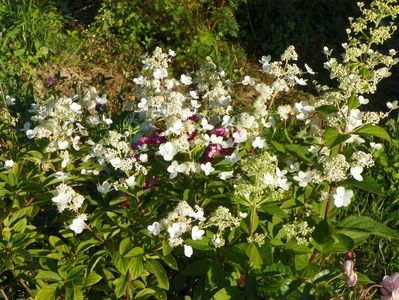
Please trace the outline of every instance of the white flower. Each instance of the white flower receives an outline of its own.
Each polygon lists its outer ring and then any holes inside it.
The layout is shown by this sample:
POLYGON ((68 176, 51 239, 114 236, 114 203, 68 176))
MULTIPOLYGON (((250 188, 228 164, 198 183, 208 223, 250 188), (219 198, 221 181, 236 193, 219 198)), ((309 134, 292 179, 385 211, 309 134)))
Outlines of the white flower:
POLYGON ((309 113, 314 111, 314 107, 309 105, 307 101, 302 101, 298 103, 295 103, 295 106, 299 113, 296 117, 297 119, 301 120, 305 120, 307 117, 309 113))
POLYGON ((298 78, 297 76, 294 76, 294 81, 295 79, 296 84, 304 86, 307 84, 307 80, 302 78, 298 78))
POLYGON ((259 61, 262 65, 262 70, 263 72, 267 72, 270 66, 271 56, 269 55, 267 56, 262 56, 261 60, 259 61))
POLYGON ((299 186, 304 187, 306 187, 311 180, 312 173, 310 171, 304 172, 303 171, 299 171, 297 176, 292 177, 295 178, 293 179, 299 182, 299 186))
POLYGON ((160 145, 159 149, 158 154, 162 156, 165 161, 171 161, 173 158, 177 153, 178 152, 176 147, 170 142, 166 142, 166 143, 160 145))
POLYGON ((198 226, 194 226, 192 229, 191 236, 193 241, 194 240, 201 240, 203 235, 204 235, 205 231, 201 229, 200 230, 198 226))
POLYGON ((169 178, 172 179, 176 177, 178 173, 182 173, 186 172, 187 168, 187 167, 184 163, 180 164, 179 165, 177 161, 173 161, 169 167, 168 166, 167 170, 170 174, 169 178))
POLYGON ((146 154, 140 154, 139 156, 139 160, 144 163, 147 162, 148 162, 148 155, 146 154))
POLYGON ((200 169, 201 167, 201 169, 205 174, 207 176, 212 172, 215 170, 212 166, 210 162, 205 163, 207 164, 201 164, 200 169))
POLYGON ((169 234, 171 239, 175 239, 179 237, 183 232, 183 228, 181 224, 179 223, 173 223, 167 230, 169 234))
POLYGON ((116 169, 120 166, 121 162, 121 159, 118 157, 116 157, 112 159, 111 158, 110 162, 112 166, 116 169))
POLYGON ((249 76, 247 74, 247 77, 246 75, 242 81, 242 84, 245 85, 255 85, 255 80, 249 76))
POLYGON ((222 172, 218 174, 218 176, 221 180, 225 180, 233 177, 233 175, 234 171, 228 171, 226 172, 222 172))
POLYGON ((8 95, 5 97, 5 101, 7 106, 11 106, 15 105, 15 103, 16 99, 8 95))
POLYGON ((247 141, 248 137, 246 129, 242 129, 239 131, 234 132, 232 136, 233 136, 235 144, 236 143, 243 143, 247 141))
POLYGON ((58 141, 58 149, 63 150, 67 149, 69 144, 68 141, 58 141))
POLYGON ((172 57, 176 56, 176 55, 175 51, 174 51, 170 49, 168 51, 168 55, 172 57))
POLYGON ((14 164, 14 162, 11 158, 11 160, 7 160, 4 162, 4 166, 6 169, 10 169, 14 164))
POLYGON ((209 124, 206 118, 202 118, 204 119, 201 119, 201 125, 205 131, 211 130, 215 127, 214 126, 209 124))
POLYGON ((143 78, 144 80, 143 76, 139 76, 139 77, 133 79, 133 82, 138 85, 141 85, 143 82, 143 78))
POLYGON ((166 77, 167 77, 167 71, 165 69, 161 69, 157 68, 153 73, 154 80, 155 79, 162 79, 166 77))
MULTIPOLYGON (((194 99, 198 99, 199 98, 196 91, 190 91, 189 93, 190 97, 192 97, 194 99)), ((198 108, 197 106, 196 108, 198 108)))
POLYGON ((344 207, 348 206, 354 194, 352 190, 345 190, 345 188, 341 186, 339 186, 336 190, 335 194, 333 195, 334 201, 335 206, 339 208, 340 207, 344 207))
POLYGON ((191 85, 192 83, 192 78, 189 76, 185 76, 187 75, 182 74, 180 78, 180 81, 185 85, 191 85))
POLYGON ((193 253, 193 249, 192 247, 188 245, 184 245, 184 253, 186 257, 191 257, 193 253))
POLYGON ((244 212, 239 212, 239 217, 242 218, 246 218, 248 215, 248 213, 244 212))
POLYGON ((72 104, 71 102, 70 108, 73 112, 78 113, 82 112, 81 111, 81 105, 77 104, 79 103, 74 102, 72 104))
POLYGON ((152 235, 156 236, 161 232, 162 228, 161 224, 158 222, 154 222, 153 224, 148 226, 147 228, 152 235))
POLYGON ((101 193, 104 194, 108 193, 111 189, 112 185, 108 182, 106 181, 105 180, 102 184, 97 186, 97 190, 101 193))
POLYGON ((133 175, 131 176, 125 180, 126 184, 130 187, 132 187, 130 188, 134 187, 136 182, 135 181, 135 176, 133 175))
POLYGON ((382 148, 382 144, 380 143, 378 143, 370 142, 370 147, 376 150, 378 150, 382 148))
POLYGON ((358 98, 359 104, 364 105, 368 104, 369 102, 369 100, 360 95, 358 98))
POLYGON ((183 122, 180 120, 179 120, 173 124, 171 128, 169 128, 169 131, 177 135, 181 135, 183 128, 183 122))
POLYGON ((75 136, 72 140, 72 145, 75 150, 78 151, 80 150, 80 145, 82 144, 80 140, 80 136, 75 136))
POLYGON ((85 229, 86 225, 85 221, 87 220, 87 216, 84 214, 81 215, 74 219, 72 223, 69 227, 72 230, 77 234, 80 234, 85 229))
POLYGON ((315 73, 305 62, 305 65, 304 65, 307 72, 308 73, 312 75, 316 74, 315 73))
POLYGON ((263 182, 267 185, 273 186, 277 186, 277 179, 273 174, 269 173, 265 173, 262 178, 263 182))
POLYGON ((386 104, 389 109, 394 110, 395 110, 399 107, 398 102, 396 99, 395 101, 391 102, 387 102, 386 104))
POLYGON ((363 178, 361 174, 363 171, 363 167, 360 166, 350 167, 350 172, 354 179, 356 179, 358 181, 363 181, 363 178))
POLYGON ((265 143, 263 139, 258 136, 258 138, 257 136, 253 142, 252 141, 252 145, 254 148, 258 148, 263 149, 265 147, 265 143))

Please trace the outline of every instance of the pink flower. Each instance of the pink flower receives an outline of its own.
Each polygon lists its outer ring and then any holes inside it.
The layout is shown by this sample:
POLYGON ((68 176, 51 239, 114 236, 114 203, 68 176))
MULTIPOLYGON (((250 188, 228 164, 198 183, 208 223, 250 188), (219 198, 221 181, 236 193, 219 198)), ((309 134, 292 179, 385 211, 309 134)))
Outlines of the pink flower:
POLYGON ((392 276, 384 276, 382 283, 381 282, 382 286, 381 291, 382 295, 381 299, 384 300, 399 300, 399 272, 395 272, 392 276))
POLYGON ((356 285, 357 281, 357 275, 354 269, 354 263, 353 258, 354 260, 355 256, 354 252, 350 251, 346 253, 346 258, 348 259, 344 262, 343 266, 344 274, 346 278, 346 283, 348 287, 352 287, 356 285))
POLYGON ((217 136, 218 137, 226 137, 229 133, 230 132, 226 129, 222 127, 218 127, 213 129, 208 133, 210 137, 213 134, 217 136))
POLYGON ((221 145, 217 144, 210 144, 206 150, 205 150, 204 154, 207 162, 212 161, 214 157, 225 154, 225 150, 223 149, 221 145))

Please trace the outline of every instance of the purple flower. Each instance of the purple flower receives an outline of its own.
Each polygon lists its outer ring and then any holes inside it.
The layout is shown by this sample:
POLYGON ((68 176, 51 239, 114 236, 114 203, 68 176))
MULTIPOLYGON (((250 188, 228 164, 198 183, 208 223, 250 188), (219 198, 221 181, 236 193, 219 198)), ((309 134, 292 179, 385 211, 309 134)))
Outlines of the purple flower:
POLYGON ((47 85, 50 86, 54 86, 58 83, 58 79, 54 76, 51 76, 47 78, 47 85))
POLYGON ((104 112, 106 109, 106 104, 101 103, 97 103, 95 106, 95 110, 100 113, 104 112))

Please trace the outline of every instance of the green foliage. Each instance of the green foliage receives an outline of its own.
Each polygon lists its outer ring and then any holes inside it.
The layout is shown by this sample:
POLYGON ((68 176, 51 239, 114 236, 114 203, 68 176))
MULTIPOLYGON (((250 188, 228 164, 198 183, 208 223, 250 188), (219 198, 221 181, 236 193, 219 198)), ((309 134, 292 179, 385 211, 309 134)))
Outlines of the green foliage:
POLYGON ((246 0, 212 1, 204 0, 200 1, 166 0, 149 1, 145 0, 135 1, 134 6, 130 0, 115 1, 107 0, 102 3, 91 30, 98 36, 109 42, 113 51, 117 52, 137 50, 142 51, 152 50, 155 46, 162 45, 176 51, 181 62, 188 63, 193 62, 198 63, 209 55, 223 67, 229 66, 236 55, 241 55, 239 48, 235 49, 226 39, 226 37, 238 37, 238 25, 234 15, 238 8, 246 0))

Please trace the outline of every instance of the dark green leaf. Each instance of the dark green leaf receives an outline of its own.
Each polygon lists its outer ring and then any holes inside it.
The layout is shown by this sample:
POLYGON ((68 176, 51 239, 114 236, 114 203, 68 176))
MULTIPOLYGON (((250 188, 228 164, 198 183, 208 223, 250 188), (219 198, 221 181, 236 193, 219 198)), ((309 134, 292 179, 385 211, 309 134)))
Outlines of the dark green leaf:
POLYGON ((169 288, 169 281, 166 272, 164 268, 158 261, 154 260, 149 260, 148 262, 147 260, 148 271, 153 274, 157 279, 158 283, 158 287, 163 289, 168 290, 169 288))
POLYGON ((399 238, 398 234, 396 232, 385 225, 372 219, 372 218, 364 216, 351 216, 346 218, 337 224, 337 228, 347 229, 357 231, 367 232, 367 233, 386 238, 390 238, 397 239, 399 238))

